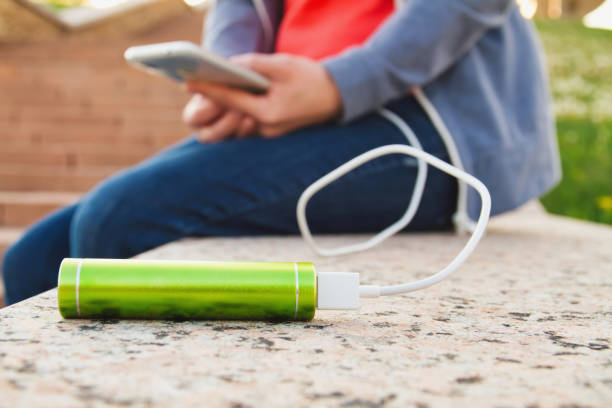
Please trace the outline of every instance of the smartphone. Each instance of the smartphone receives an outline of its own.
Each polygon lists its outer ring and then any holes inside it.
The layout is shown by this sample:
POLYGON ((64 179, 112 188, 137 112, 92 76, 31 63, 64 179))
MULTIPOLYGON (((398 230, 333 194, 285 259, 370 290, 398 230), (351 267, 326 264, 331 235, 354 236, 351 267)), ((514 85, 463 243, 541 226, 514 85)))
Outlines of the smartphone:
POLYGON ((190 80, 219 84, 248 91, 254 93, 265 93, 270 85, 268 79, 253 71, 230 62, 222 57, 206 51, 194 43, 181 41, 129 47, 125 52, 123 57, 132 65, 147 72, 168 77, 179 82, 190 80))

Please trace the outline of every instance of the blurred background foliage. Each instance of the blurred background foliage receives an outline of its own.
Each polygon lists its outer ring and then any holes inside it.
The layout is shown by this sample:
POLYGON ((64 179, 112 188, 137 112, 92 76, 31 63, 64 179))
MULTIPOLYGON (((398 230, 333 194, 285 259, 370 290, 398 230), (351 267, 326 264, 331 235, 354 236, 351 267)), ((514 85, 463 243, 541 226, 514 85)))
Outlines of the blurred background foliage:
POLYGON ((541 199, 542 203, 549 212, 612 225, 612 31, 587 28, 580 22, 560 19, 536 22, 546 52, 557 123, 558 140, 562 158, 563 179, 559 185, 541 199))

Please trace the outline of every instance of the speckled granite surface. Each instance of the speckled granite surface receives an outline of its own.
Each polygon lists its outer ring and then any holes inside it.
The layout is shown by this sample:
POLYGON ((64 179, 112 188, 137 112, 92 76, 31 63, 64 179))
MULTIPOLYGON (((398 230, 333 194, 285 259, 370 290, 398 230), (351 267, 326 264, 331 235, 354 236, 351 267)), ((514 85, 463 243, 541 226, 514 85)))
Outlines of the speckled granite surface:
MULTIPOLYGON (((168 322, 62 320, 56 310, 56 295, 54 290, 0 311, 0 407, 155 406, 257 407, 281 406, 399 407, 456 406, 541 407, 612 406, 612 228, 543 215, 536 210, 501 217, 491 224, 488 236, 465 266, 449 280, 432 288, 400 297, 366 300, 359 312, 318 312, 314 321, 308 323, 168 322)), ((461 248, 464 239, 450 234, 422 234, 396 236, 379 248, 361 254, 331 259, 315 258, 298 238, 201 239, 172 244, 144 254, 142 258, 241 260, 315 260, 319 269, 361 271, 366 282, 397 283, 437 270, 461 248)), ((341 244, 347 237, 328 237, 321 240, 327 245, 341 244)))

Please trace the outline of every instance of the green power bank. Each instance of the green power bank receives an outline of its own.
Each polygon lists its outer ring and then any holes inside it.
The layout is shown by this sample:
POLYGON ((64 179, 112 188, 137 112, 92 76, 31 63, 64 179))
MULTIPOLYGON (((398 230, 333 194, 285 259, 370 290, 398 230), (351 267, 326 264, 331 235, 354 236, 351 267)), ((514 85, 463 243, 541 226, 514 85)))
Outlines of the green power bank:
POLYGON ((259 320, 276 321, 299 320, 305 321, 313 319, 317 304, 317 279, 313 263, 275 262, 202 262, 90 259, 76 259, 66 258, 61 264, 58 279, 58 304, 61 315, 65 318, 171 319, 188 320, 259 320))

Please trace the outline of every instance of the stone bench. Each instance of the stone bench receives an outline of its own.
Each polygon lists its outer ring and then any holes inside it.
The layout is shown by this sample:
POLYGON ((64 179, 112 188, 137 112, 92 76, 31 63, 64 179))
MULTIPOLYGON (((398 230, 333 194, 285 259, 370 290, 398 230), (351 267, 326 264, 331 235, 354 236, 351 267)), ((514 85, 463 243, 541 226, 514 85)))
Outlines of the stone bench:
MULTIPOLYGON (((542 210, 530 204, 526 209, 492 220, 487 236, 469 261, 450 279, 429 289, 397 297, 364 300, 359 312, 318 311, 314 321, 305 323, 122 321, 63 320, 57 312, 55 289, 0 311, 0 406, 75 406, 193 406, 220 407, 293 406, 391 407, 462 406, 611 406, 612 396, 612 228, 544 214, 542 210)), ((187 240, 163 246, 139 257, 153 259, 268 260, 314 261, 319 269, 358 271, 366 282, 386 284, 404 282, 440 269, 463 245, 465 238, 448 233, 403 234, 368 252, 325 260, 313 255, 299 237, 208 239, 187 240)), ((332 236, 320 238, 322 245, 338 245, 356 237, 332 236)))

